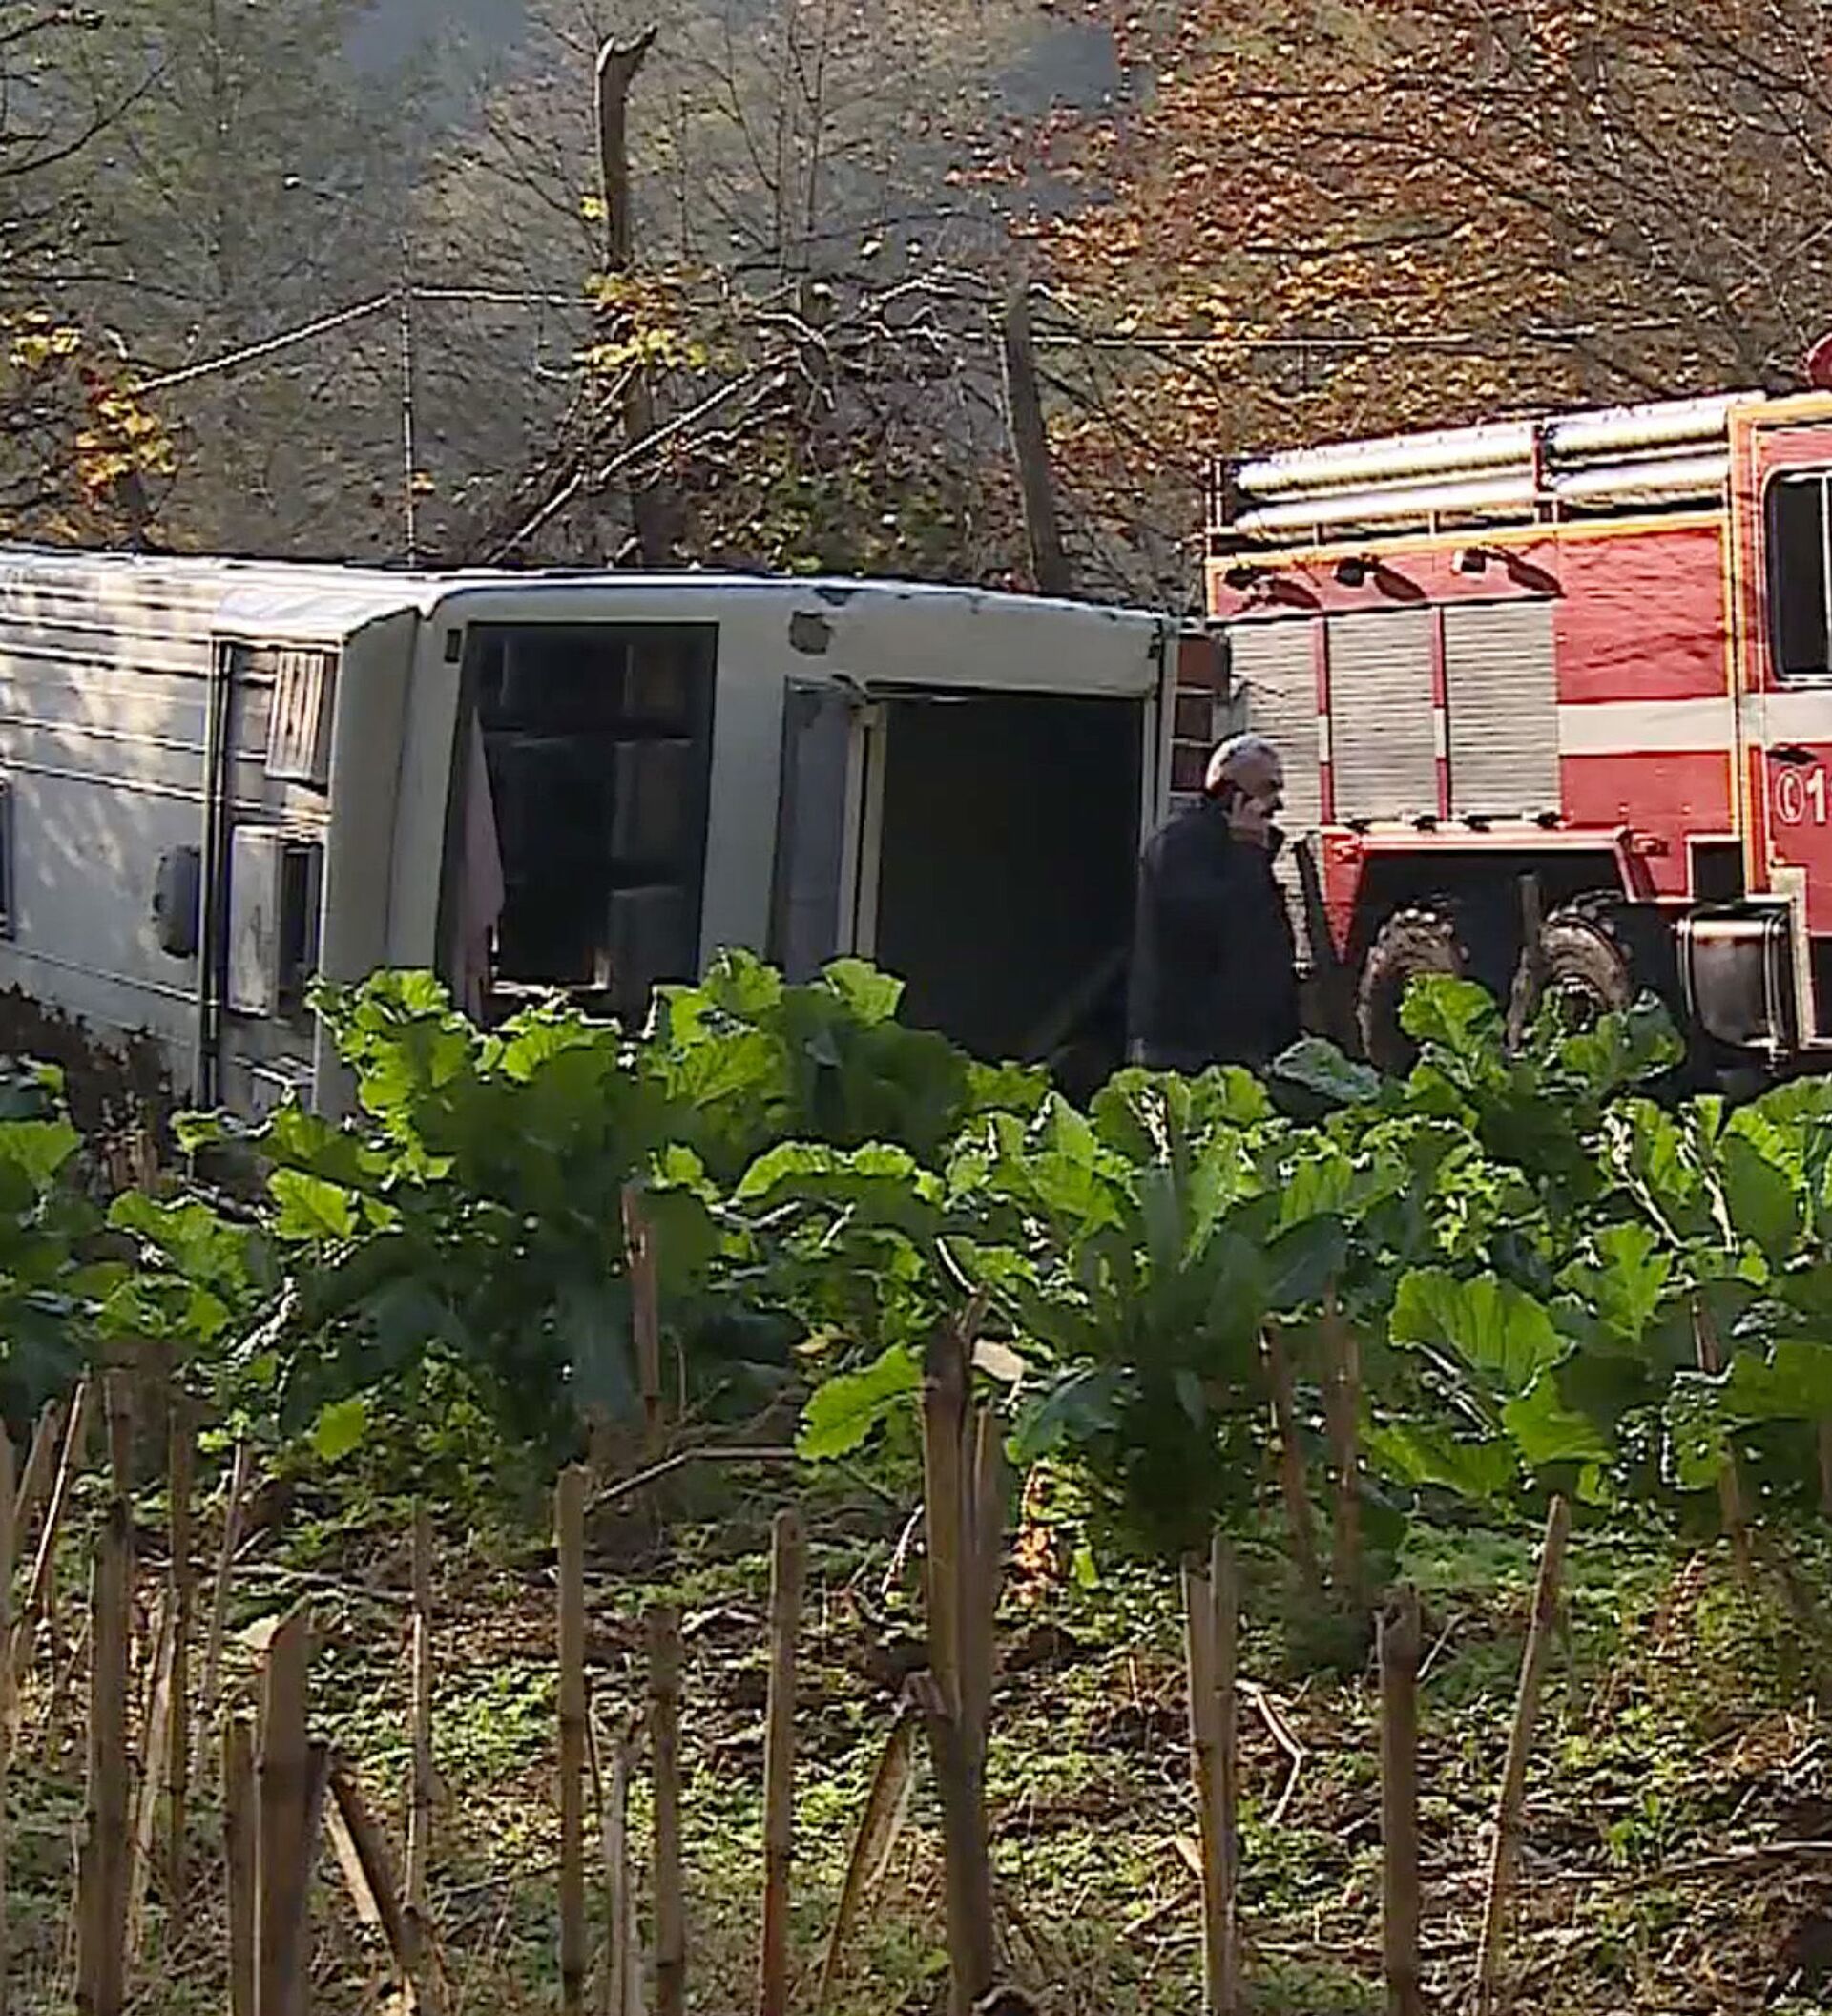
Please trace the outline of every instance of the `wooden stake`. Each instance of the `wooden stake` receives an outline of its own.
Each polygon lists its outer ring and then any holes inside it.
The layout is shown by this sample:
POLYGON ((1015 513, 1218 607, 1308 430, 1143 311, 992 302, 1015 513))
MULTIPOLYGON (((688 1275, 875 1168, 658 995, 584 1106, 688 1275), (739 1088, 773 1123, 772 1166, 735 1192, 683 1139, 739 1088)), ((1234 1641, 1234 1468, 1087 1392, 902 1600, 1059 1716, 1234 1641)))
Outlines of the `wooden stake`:
POLYGON ((114 1493, 124 1500, 131 1500, 134 1487, 134 1427, 132 1373, 118 1362, 103 1373, 104 1409, 112 1483, 114 1493))
POLYGON ((964 1435, 964 1448, 970 1450, 963 1560, 961 1677, 963 1720, 978 1788, 975 1796, 983 1801, 990 1699, 995 1663, 995 1628, 1001 1585, 1007 1483, 1000 1424, 992 1411, 971 1405, 964 1435))
POLYGON ((886 1864, 904 1822, 914 1779, 915 1742, 920 1721, 915 1706, 907 1701, 901 1705, 879 1763, 853 1842, 826 1947, 815 2005, 816 2016, 821 2016, 827 2006, 844 1947, 866 1893, 874 1886, 886 1864))
POLYGON ((411 1784, 405 1881, 405 1951, 407 1975, 422 2007, 437 2010, 443 2007, 442 1982, 431 1960, 432 1929, 428 1886, 433 1814, 437 1784, 432 1746, 433 1671, 431 1585, 432 1536, 429 1511, 424 1503, 416 1505, 413 1526, 411 1579, 412 1585, 411 1700, 412 1733, 411 1784))
POLYGON ((11 1660, 12 1583, 16 1550, 14 1451, 4 1426, 0 1426, 0 2016, 9 2016, 10 1941, 7 1895, 8 1870, 7 1805, 10 1756, 13 1742, 14 1714, 11 1660))
POLYGON ((127 1948, 130 1962, 137 1956, 143 1938, 145 1906, 156 1847, 159 1802, 169 1784, 167 1749, 172 1726, 171 1698, 174 1683, 175 1619, 170 1599, 161 1605, 154 1638, 153 1665, 154 1686, 147 1713, 145 1749, 134 1823, 129 1888, 127 1948))
POLYGON ((1478 1960, 1477 2016, 1489 2016, 1497 2004, 1508 1902, 1517 1856, 1527 1774, 1547 1663, 1556 1620, 1560 1576, 1571 1528, 1571 1508, 1564 1497, 1556 1497, 1550 1507, 1540 1556, 1530 1629, 1523 1653, 1516 1705, 1497 1804, 1478 1960))
POLYGON ((25 1610, 14 1629, 11 1654, 15 1688, 22 1686, 33 1654, 37 1630, 47 1611, 54 1573, 55 1550, 75 1479, 85 1458, 92 1403, 92 1385, 87 1378, 75 1389, 59 1462, 37 1548, 25 1610))
POLYGON ((684 2016, 687 1963, 682 1876, 678 1745, 681 1666, 679 1611, 671 1607, 656 1607, 646 1616, 655 1840, 653 1860, 656 2016, 684 2016))
POLYGON ((1186 1563, 1182 1577, 1192 1780, 1197 1798, 1201 1857, 1204 2016, 1231 2016, 1237 2006, 1232 1925, 1235 1747, 1233 1735, 1234 1649, 1222 1643, 1224 1616, 1235 1613, 1233 1563, 1218 1540, 1206 1569, 1186 1563))
POLYGON ((171 1660, 165 1745, 167 1834, 165 1877, 168 1904, 175 1912, 183 1906, 188 1879, 186 1843, 191 1761, 191 1641, 195 1587, 192 1513, 197 1439, 196 1410, 188 1396, 175 1394, 171 1406, 168 1472, 168 1509, 170 1562, 171 1660))
POLYGON ((256 1827, 252 1733, 245 1717, 233 1714, 224 1723, 222 1738, 223 1829, 230 1959, 230 2016, 255 2016, 256 1827))
POLYGON ((1327 1413, 1335 1493, 1334 1575, 1339 1602, 1351 1611, 1359 1611, 1364 1603, 1359 1465, 1360 1352, 1356 1333, 1343 1316, 1333 1291, 1326 1300, 1322 1328, 1329 1367, 1327 1413))
POLYGON ((28 1542, 30 1529, 50 1488, 57 1463, 66 1414, 62 1402, 54 1399, 47 1403, 38 1417, 23 1471, 18 1477, 13 1504, 15 1554, 23 1550, 28 1542))
MULTIPOLYGON (((926 1351, 923 1385, 926 1611, 930 1670, 918 1691, 942 1798, 950 1961, 950 2008, 954 2016, 966 2016, 993 1985, 996 1957, 981 1760, 990 1652, 988 1556, 974 1505, 973 1465, 988 1462, 988 1495, 996 1501, 996 1446, 985 1455, 969 1402, 968 1339, 963 1325, 949 1320, 937 1325, 926 1351)), ((996 1600, 996 1573, 991 1574, 990 1594, 996 1600)))
POLYGON ((1280 1482, 1293 1558, 1304 1587, 1314 1593, 1322 1591, 1322 1582, 1316 1548, 1313 1507, 1306 1477, 1297 1418, 1295 1387, 1288 1355, 1281 1336, 1274 1326, 1268 1326, 1261 1339, 1277 1438, 1280 1482))
POLYGON ((646 1457, 653 1461, 660 1446, 664 1426, 657 1257, 639 1186, 629 1183, 622 1192, 622 1210, 635 1345, 644 1417, 644 1444, 646 1457))
POLYGON ((559 1888, 562 2007, 568 2016, 582 2016, 587 1967, 584 1843, 584 1777, 586 1765, 587 1704, 584 1659, 585 1615, 583 1584, 586 1473, 575 1465, 559 1478, 556 1496, 556 1531, 559 1581, 558 1650, 559 1665, 560 1866, 559 1888))
POLYGON ((950 1985, 949 2008, 953 2016, 970 2016, 995 1983, 996 1952, 989 1865, 980 1792, 966 1728, 935 1673, 921 1671, 908 1681, 905 1694, 924 1715, 942 1812, 950 1985))
POLYGON ((256 1840, 255 2016, 302 2016, 307 1970, 307 1911, 316 1840, 314 1805, 323 1787, 306 1728, 311 1621, 309 1609, 302 1604, 280 1624, 268 1643, 262 1663, 260 1721, 256 1777, 257 1826, 256 1840))
POLYGON ((1388 2016, 1423 2016, 1420 1972, 1421 1892, 1417 1758, 1418 1737, 1418 1674, 1421 1647, 1420 1608, 1415 1590, 1401 1588, 1379 1626, 1382 1716, 1381 1753, 1384 1868, 1384 1953, 1388 2016))
POLYGON ((125 2001, 130 1808, 128 1744, 129 1644, 132 1576, 131 1513, 125 1497, 117 1492, 110 1500, 97 1540, 92 1571, 91 1616, 91 1682, 88 1742, 88 1813, 78 1869, 78 2009, 86 2016, 119 2016, 125 2001))
POLYGON ((963 1581, 968 1542, 964 1448, 968 1404, 968 1361, 964 1340, 951 1321, 937 1325, 926 1350, 922 1390, 925 1487, 926 1613, 929 1668, 948 1705, 949 1713, 958 1717, 962 1709, 963 1581))
MULTIPOLYGON (((1739 1585, 1746 1592, 1754 1588, 1754 1566, 1739 1468, 1734 1453, 1729 1455, 1718 1484, 1722 1521, 1730 1545, 1739 1585)), ((1693 1297, 1692 1309, 1697 1361, 1701 1372, 1713 1377, 1722 1370, 1722 1351, 1716 1324, 1702 1293, 1693 1297)))
POLYGON ((360 1921, 380 1930, 387 1945, 398 1986, 411 1994, 412 1986, 406 1915, 396 1888, 384 1834, 370 1814, 352 1769, 341 1758, 332 1758, 329 1778, 331 1803, 325 1819, 332 1844, 360 1921))
POLYGON ((628 1732, 619 1729, 601 1742, 594 1726, 592 1750, 601 1768, 595 1773, 599 1793, 602 1874, 606 1918, 605 1951, 600 1975, 599 2016, 625 2016, 639 1984, 640 1959, 635 1933, 635 1916, 628 1833, 631 1743, 628 1732), (601 1766, 608 1752, 608 1772, 601 1766))
POLYGON ((1212 1544, 1210 1577, 1216 1609, 1216 1673, 1218 1752, 1217 1832, 1222 1885, 1220 1906, 1224 1964, 1219 2006, 1226 2016, 1234 2016, 1240 2004, 1238 1908, 1239 1867, 1239 1740, 1238 1688, 1239 1593, 1236 1558, 1231 1545, 1218 1532, 1212 1544))
POLYGON ((799 1514, 787 1507, 777 1514, 773 1528, 770 1612, 770 1660, 764 1765, 764 1892, 758 1999, 760 2016, 787 2016, 789 1973, 788 1917, 793 1843, 796 1659, 804 1581, 804 1541, 799 1514))
POLYGON ((204 1714, 207 1721, 214 1718, 219 1684, 221 1655, 234 1563, 240 1545, 241 1529, 252 1473, 252 1451, 244 1440, 237 1443, 232 1460, 222 1542, 215 1574, 205 1651, 203 1680, 204 1714))

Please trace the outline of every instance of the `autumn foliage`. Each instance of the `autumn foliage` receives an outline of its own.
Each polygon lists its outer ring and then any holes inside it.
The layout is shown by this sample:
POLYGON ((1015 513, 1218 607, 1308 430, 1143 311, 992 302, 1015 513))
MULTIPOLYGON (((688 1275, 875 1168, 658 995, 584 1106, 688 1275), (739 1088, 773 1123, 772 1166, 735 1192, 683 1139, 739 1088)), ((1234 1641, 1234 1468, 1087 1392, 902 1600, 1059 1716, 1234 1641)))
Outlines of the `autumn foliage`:
POLYGON ((1050 169, 1091 198, 1071 210, 1035 208, 1017 226, 1038 247, 1064 319, 1101 345, 1078 373, 1057 438, 1089 507, 1117 523, 1136 516, 1152 481, 1196 533, 1202 465, 1218 454, 1405 426, 1468 422, 1514 408, 1794 380, 1801 352, 1832 316, 1832 249, 1823 238, 1832 21, 1812 0, 1538 0, 1503 11, 1468 0, 1193 0, 1151 14, 1110 10, 1131 93, 1110 117, 1044 123, 1012 151, 1013 180, 1050 169))

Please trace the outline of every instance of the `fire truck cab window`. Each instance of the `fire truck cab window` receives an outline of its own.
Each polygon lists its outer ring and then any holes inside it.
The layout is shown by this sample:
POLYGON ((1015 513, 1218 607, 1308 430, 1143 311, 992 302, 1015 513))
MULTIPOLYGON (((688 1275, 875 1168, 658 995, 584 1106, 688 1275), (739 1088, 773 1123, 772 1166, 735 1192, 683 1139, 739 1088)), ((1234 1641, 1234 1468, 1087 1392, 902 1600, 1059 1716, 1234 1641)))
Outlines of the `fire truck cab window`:
POLYGON ((1816 473, 1780 477, 1769 488, 1766 519, 1772 645, 1778 675, 1784 680, 1832 677, 1832 549, 1828 543, 1832 524, 1827 500, 1832 482, 1825 473, 1816 473))

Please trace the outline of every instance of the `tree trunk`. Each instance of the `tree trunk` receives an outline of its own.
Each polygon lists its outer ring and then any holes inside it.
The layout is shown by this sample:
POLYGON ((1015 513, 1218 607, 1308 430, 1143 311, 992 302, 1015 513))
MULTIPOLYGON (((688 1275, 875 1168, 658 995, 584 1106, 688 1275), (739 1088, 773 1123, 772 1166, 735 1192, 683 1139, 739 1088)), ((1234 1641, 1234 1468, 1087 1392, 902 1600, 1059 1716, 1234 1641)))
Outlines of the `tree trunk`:
MULTIPOLYGON (((655 24, 629 40, 609 39, 599 48, 596 63, 596 119, 604 212, 606 274, 612 276, 629 273, 633 263, 632 195, 627 140, 628 95, 659 31, 655 24)), ((682 527, 679 503, 658 471, 645 471, 639 455, 630 465, 629 490, 638 553, 644 568, 660 569, 676 564, 682 527)), ((622 423, 628 447, 635 451, 656 430, 653 393, 646 372, 638 367, 629 372, 622 397, 622 423)))
POLYGON ((1072 575, 1061 539, 1047 434, 1035 369, 1027 281, 1020 281, 1009 295, 1001 334, 1002 364, 1010 438, 1019 483, 1026 531, 1037 592, 1047 596, 1067 597, 1072 592, 1072 575))

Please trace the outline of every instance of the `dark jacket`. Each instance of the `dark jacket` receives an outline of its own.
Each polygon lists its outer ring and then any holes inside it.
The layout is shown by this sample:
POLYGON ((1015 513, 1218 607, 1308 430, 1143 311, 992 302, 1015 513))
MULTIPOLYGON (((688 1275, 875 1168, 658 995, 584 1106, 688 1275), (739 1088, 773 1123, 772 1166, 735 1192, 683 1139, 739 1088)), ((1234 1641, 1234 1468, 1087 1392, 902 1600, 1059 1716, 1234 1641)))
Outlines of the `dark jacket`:
POLYGON ((1173 819, 1149 841, 1141 855, 1128 1030, 1137 1059, 1155 1069, 1195 1072, 1219 1062, 1262 1067, 1299 1038, 1300 1030, 1295 946, 1284 896, 1272 872, 1275 851, 1234 839, 1223 808, 1208 799, 1173 819))

